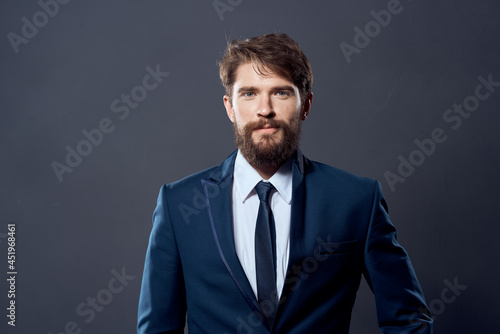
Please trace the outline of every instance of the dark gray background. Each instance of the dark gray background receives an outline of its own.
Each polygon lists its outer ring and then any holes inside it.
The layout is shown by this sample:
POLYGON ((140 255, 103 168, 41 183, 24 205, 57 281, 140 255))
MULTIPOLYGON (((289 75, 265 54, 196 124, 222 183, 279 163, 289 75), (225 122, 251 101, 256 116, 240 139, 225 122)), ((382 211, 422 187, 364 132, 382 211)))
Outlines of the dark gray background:
MULTIPOLYGON (((61 7, 27 44, 20 44, 17 54, 7 36, 10 32, 20 35, 24 16, 33 23, 33 15, 42 9, 36 1, 3 1, 0 16, 1 43, 0 202, 0 258, 1 278, 7 275, 6 244, 7 222, 17 222, 17 327, 6 326, 7 286, 4 278, 0 286, 0 333, 61 333, 68 322, 74 321, 84 333, 134 333, 143 262, 159 186, 221 162, 234 148, 231 125, 224 111, 216 63, 228 39, 253 36, 271 32, 285 32, 301 44, 312 64, 315 77, 313 110, 304 125, 302 151, 309 157, 382 182, 392 218, 399 231, 399 240, 409 252, 428 301, 436 311, 436 333, 492 333, 498 331, 498 298, 499 166, 500 87, 455 131, 442 118, 445 111, 474 93, 480 75, 500 82, 499 49, 500 25, 498 17, 500 6, 497 1, 401 0, 402 9, 348 64, 339 46, 342 41, 352 45, 356 26, 363 28, 373 18, 369 11, 386 9, 389 1, 279 1, 221 0, 232 7, 220 19, 211 1, 73 1, 61 7), (397 183, 393 192, 384 178, 384 171, 397 172, 399 154, 407 158, 416 147, 413 140, 428 138, 434 128, 442 128, 448 138, 402 183, 397 183), (115 127, 76 168, 59 182, 51 165, 55 161, 64 163, 67 145, 74 147, 85 138, 81 131, 95 129, 103 118, 109 118, 115 127), (142 84, 146 66, 156 67, 171 74, 122 121, 110 108, 112 101, 142 84), (88 323, 76 312, 78 305, 106 289, 113 273, 122 270, 135 277, 88 323), (468 286, 452 303, 441 302, 446 280, 468 286)), ((353 316, 351 333, 378 333, 373 296, 363 282, 353 316)))

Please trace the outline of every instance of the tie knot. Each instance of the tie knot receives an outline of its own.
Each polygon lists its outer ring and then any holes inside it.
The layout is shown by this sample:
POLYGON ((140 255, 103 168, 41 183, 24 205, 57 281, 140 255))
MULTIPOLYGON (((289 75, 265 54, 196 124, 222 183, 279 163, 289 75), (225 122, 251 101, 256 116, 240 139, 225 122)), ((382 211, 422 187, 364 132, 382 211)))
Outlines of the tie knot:
POLYGON ((275 189, 273 185, 269 182, 266 182, 260 181, 256 186, 255 188, 259 198, 259 200, 264 201, 268 204, 270 194, 273 189, 275 189))

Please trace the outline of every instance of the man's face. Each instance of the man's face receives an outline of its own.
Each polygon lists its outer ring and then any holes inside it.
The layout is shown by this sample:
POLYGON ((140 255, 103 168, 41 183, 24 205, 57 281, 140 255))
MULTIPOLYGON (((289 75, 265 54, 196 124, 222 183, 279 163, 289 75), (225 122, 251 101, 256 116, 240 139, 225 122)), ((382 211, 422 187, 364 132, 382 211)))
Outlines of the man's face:
POLYGON ((224 96, 224 102, 228 116, 234 125, 236 144, 250 164, 269 164, 279 166, 294 153, 298 145, 302 121, 308 116, 312 99, 312 94, 308 97, 303 106, 300 100, 299 90, 292 82, 271 72, 260 74, 256 72, 252 63, 246 63, 238 67, 236 74, 231 98, 224 96))

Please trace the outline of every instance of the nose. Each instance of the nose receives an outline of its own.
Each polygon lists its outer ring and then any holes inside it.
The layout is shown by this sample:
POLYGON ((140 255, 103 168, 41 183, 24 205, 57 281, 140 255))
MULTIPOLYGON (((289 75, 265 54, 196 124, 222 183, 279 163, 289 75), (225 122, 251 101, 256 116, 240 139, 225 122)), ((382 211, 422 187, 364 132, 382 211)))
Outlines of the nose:
POLYGON ((257 114, 260 117, 269 118, 274 117, 275 114, 272 103, 272 100, 270 96, 261 96, 261 98, 259 102, 257 114))

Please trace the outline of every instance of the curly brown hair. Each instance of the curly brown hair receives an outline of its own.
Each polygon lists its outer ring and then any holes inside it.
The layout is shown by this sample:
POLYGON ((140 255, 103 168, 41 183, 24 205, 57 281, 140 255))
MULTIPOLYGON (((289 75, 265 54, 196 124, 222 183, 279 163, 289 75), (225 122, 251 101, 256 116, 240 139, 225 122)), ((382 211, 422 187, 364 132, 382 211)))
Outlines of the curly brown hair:
POLYGON ((236 72, 239 65, 247 63, 252 63, 257 73, 265 75, 269 73, 273 73, 293 82, 299 89, 302 105, 311 92, 313 80, 312 68, 306 56, 298 44, 286 34, 282 33, 272 33, 243 40, 235 39, 229 43, 222 58, 219 62, 219 72, 222 83, 225 89, 225 94, 231 99, 236 72))

